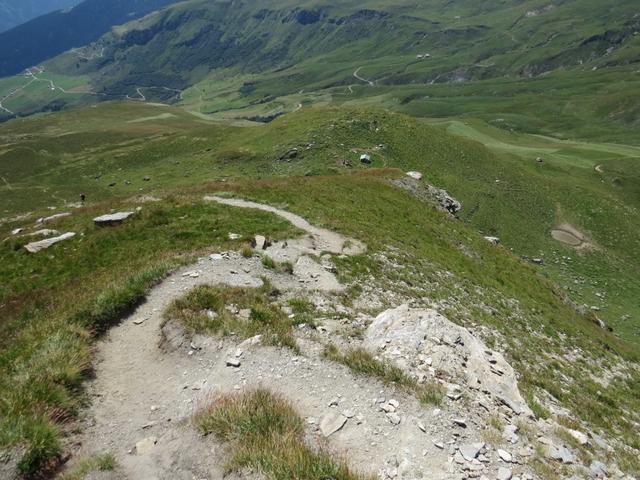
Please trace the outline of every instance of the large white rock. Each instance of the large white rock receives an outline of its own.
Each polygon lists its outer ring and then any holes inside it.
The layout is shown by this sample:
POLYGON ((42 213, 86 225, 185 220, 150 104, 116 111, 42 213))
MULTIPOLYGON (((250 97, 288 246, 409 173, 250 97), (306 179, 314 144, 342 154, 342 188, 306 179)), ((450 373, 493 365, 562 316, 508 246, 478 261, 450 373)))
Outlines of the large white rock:
POLYGON ((116 225, 121 223, 136 213, 134 212, 119 212, 117 213, 104 215, 94 218, 94 223, 99 226, 105 226, 116 225))
POLYGON ((36 253, 40 251, 48 248, 57 243, 74 237, 77 234, 73 232, 69 232, 62 235, 55 237, 48 238, 40 241, 28 243, 24 248, 31 253, 36 253))
POLYGON ((421 172, 415 171, 409 171, 411 172, 407 172, 406 175, 416 180, 420 180, 423 178, 423 174, 421 172))
POLYGON ((367 329, 365 347, 375 354, 384 357, 406 372, 418 378, 429 375, 433 369, 444 371, 458 383, 467 385, 471 391, 486 391, 499 403, 505 404, 516 414, 533 415, 519 392, 516 375, 513 369, 500 353, 491 351, 482 341, 471 334, 467 329, 453 323, 434 310, 411 309, 407 304, 397 308, 386 311, 380 314, 367 329), (422 361, 423 358, 431 358, 432 367, 422 361))
POLYGON ((61 213, 46 217, 43 217, 37 220, 37 223, 45 223, 53 221, 62 218, 67 217, 71 215, 72 214, 67 212, 65 213, 61 213))

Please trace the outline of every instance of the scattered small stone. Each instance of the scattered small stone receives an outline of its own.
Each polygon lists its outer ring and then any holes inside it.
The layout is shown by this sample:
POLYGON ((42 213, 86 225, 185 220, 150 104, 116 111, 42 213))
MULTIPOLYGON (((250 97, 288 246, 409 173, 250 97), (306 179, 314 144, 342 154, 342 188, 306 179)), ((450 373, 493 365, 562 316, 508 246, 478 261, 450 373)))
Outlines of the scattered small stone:
POLYGON ((510 480, 513 478, 513 474, 511 470, 507 468, 501 466, 498 470, 497 476, 497 480, 510 480))
POLYGON ((241 366, 241 362, 239 359, 235 358, 230 358, 226 360, 226 366, 231 367, 238 368, 241 366))
POLYGON ((519 430, 517 426, 512 424, 507 424, 504 428, 502 435, 503 438, 511 443, 517 443, 518 439, 518 435, 515 433, 519 430))
POLYGON ((464 428, 468 427, 467 426, 466 420, 458 418, 454 418, 456 419, 453 419, 453 423, 457 426, 464 428))
POLYGON ((415 171, 409 171, 411 172, 407 172, 406 175, 416 180, 420 180, 423 178, 423 174, 421 172, 415 171))
POLYGON ((597 479, 602 478, 606 478, 608 475, 608 469, 606 465, 602 462, 595 459, 591 464, 589 470, 589 475, 593 478, 597 479))
POLYGON ((500 238, 492 236, 485 236, 484 238, 489 242, 494 245, 500 245, 501 241, 500 238))
POLYGON ((460 446, 459 450, 461 454, 467 461, 471 461, 477 457, 484 445, 483 443, 475 443, 471 444, 466 444, 460 446))
POLYGON ((135 451, 137 455, 145 455, 152 451, 157 443, 158 439, 152 436, 144 439, 137 442, 135 446, 135 451))
POLYGON ((387 419, 394 425, 399 425, 401 422, 401 418, 397 413, 393 412, 386 414, 387 419))
POLYGON ((562 446, 551 445, 548 452, 547 456, 552 459, 560 461, 566 464, 572 464, 574 461, 574 456, 566 447, 562 446))
POLYGON ((133 322, 135 325, 139 325, 143 324, 146 320, 146 318, 140 318, 133 320, 133 322))
POLYGON ((426 433, 427 431, 425 426, 422 422, 418 422, 417 425, 418 427, 421 431, 426 433))
POLYGON ((324 437, 328 437, 340 430, 344 427, 348 420, 345 416, 338 412, 334 411, 330 411, 321 421, 320 425, 320 429, 324 437))
POLYGON ((497 449, 497 453, 501 460, 507 463, 511 463, 512 461, 512 455, 508 452, 502 449, 497 449))
POLYGON ((579 431, 571 429, 567 429, 568 433, 581 445, 585 445, 589 443, 589 438, 583 433, 579 431))
POLYGON ((386 404, 381 405, 381 410, 387 413, 392 413, 396 411, 396 407, 388 403, 386 404))
POLYGON ((444 444, 441 442, 434 442, 434 446, 439 449, 443 450, 444 448, 444 444))
POLYGON ((232 240, 237 240, 241 238, 241 235, 233 233, 229 233, 228 236, 229 239, 232 240))

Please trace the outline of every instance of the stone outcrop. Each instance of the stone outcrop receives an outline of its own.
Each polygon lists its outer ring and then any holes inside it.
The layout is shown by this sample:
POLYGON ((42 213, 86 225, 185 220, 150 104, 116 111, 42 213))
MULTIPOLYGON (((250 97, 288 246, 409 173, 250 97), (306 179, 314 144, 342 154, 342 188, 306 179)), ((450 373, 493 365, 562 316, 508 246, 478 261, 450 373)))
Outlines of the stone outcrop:
POLYGON ((486 395, 497 404, 504 404, 516 414, 532 415, 519 391, 515 372, 500 353, 492 351, 481 341, 464 328, 453 323, 434 310, 426 310, 412 309, 406 305, 381 313, 368 328, 364 345, 374 353, 390 361, 418 379, 435 377, 436 372, 444 372, 451 385, 466 385, 470 392, 474 392, 480 401, 486 402, 486 395))

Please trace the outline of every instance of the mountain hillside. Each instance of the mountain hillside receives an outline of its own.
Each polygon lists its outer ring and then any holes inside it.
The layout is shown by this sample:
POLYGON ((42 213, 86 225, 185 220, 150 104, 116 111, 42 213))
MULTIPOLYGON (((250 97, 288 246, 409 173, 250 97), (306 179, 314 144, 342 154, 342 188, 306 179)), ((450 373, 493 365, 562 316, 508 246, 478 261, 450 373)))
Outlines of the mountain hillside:
POLYGON ((309 2, 305 5, 276 1, 253 3, 192 0, 138 23, 134 23, 103 38, 100 43, 105 55, 86 65, 81 71, 98 71, 94 82, 108 93, 124 92, 133 86, 185 88, 217 69, 230 69, 246 74, 279 71, 283 90, 304 87, 326 88, 352 81, 350 65, 365 65, 363 74, 382 84, 467 82, 503 76, 534 76, 560 69, 591 70, 596 67, 622 65, 639 61, 640 39, 636 38, 640 25, 640 10, 635 2, 627 0, 608 6, 587 0, 569 0, 552 5, 539 1, 517 2, 484 2, 480 5, 457 1, 455 8, 434 0, 419 3, 401 2, 380 6, 377 2, 341 3, 309 2), (151 61, 141 64, 142 57, 151 61))
POLYGON ((0 0, 0 33, 41 15, 54 11, 72 7, 82 0, 0 0))
POLYGON ((39 17, 0 34, 0 76, 7 76, 19 73, 23 70, 74 47, 80 47, 97 39, 115 25, 132 20, 171 3, 176 0, 86 0, 70 10, 53 12, 39 17))

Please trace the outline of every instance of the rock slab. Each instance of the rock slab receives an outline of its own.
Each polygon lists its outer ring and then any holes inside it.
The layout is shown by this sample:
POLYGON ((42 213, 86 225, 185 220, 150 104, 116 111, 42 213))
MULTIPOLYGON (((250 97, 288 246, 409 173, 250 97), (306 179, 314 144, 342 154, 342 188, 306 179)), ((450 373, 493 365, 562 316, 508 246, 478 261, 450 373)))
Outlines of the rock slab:
POLYGON ((25 247, 26 250, 31 253, 36 253, 40 251, 48 248, 55 244, 74 237, 77 234, 73 232, 68 232, 59 236, 45 239, 40 241, 28 243, 25 247))
POLYGON ((118 213, 102 215, 93 219, 94 223, 98 226, 108 226, 119 225, 133 215, 134 215, 134 212, 118 212, 118 213))
POLYGON ((321 420, 320 427, 321 432, 324 437, 328 437, 335 433, 343 428, 346 423, 348 419, 342 414, 338 412, 330 412, 321 420))

